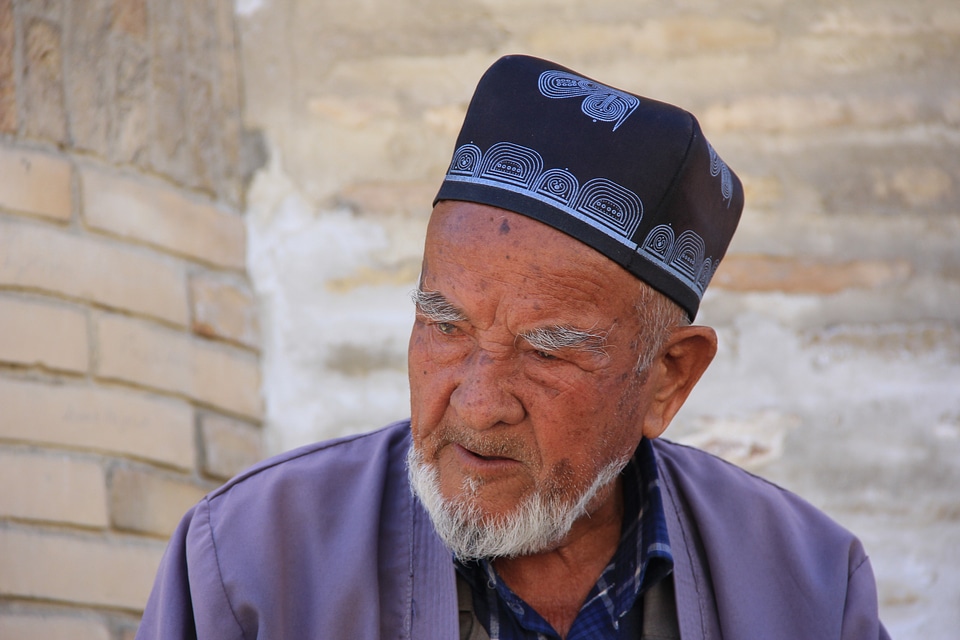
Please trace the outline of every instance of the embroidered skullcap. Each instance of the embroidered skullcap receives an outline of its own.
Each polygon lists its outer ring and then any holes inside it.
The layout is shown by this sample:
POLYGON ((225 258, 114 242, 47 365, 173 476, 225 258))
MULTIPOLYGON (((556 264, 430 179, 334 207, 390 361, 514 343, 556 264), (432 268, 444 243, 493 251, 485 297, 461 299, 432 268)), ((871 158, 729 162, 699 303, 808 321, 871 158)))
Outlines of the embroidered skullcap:
POLYGON ((744 204, 741 183, 706 140, 695 117, 682 109, 601 84, 551 62, 526 56, 507 56, 495 62, 481 78, 468 109, 447 174, 435 200, 460 200, 490 205, 531 217, 566 233, 597 250, 676 302, 694 319, 705 289, 730 243, 744 204))

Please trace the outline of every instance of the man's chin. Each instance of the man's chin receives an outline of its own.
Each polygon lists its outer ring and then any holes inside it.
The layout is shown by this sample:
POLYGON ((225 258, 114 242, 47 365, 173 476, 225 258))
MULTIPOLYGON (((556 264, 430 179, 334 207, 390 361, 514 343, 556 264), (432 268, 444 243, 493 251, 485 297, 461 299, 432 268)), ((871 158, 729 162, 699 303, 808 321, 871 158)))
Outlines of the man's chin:
POLYGON ((514 557, 547 552, 560 546, 577 520, 587 514, 587 509, 602 488, 615 478, 619 470, 612 466, 598 475, 593 484, 576 499, 569 502, 558 502, 535 492, 524 498, 509 512, 502 514, 485 513, 480 502, 465 494, 453 499, 446 499, 441 492, 438 472, 434 466, 424 462, 415 448, 411 448, 408 458, 408 474, 411 487, 429 514, 438 534, 455 555, 462 560, 490 559, 500 557, 514 557))

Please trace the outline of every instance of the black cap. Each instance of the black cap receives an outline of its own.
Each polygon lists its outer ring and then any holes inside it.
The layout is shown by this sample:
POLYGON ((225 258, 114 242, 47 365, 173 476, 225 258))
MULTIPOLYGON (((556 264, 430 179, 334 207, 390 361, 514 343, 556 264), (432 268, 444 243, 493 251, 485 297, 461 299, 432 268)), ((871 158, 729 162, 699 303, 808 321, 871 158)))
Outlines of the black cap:
POLYGON ((742 184, 705 139, 695 117, 680 108, 609 87, 548 61, 526 56, 507 56, 495 62, 480 80, 465 117, 451 165, 434 203, 441 200, 461 200, 491 205, 531 217, 564 232, 599 251, 676 302, 694 319, 705 289, 727 249, 743 208, 742 184))

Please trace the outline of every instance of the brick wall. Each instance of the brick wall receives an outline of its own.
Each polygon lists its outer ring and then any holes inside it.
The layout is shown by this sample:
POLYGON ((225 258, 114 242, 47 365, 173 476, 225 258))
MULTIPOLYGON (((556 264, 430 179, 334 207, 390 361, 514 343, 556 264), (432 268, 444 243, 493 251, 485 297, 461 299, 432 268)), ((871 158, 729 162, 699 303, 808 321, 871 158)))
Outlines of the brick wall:
POLYGON ((232 6, 229 0, 89 0, 0 0, 0 565, 0 639, 13 640, 32 638, 118 640, 132 636, 167 539, 184 511, 218 483, 261 456, 258 320, 245 270, 246 233, 242 216, 241 110, 232 6))

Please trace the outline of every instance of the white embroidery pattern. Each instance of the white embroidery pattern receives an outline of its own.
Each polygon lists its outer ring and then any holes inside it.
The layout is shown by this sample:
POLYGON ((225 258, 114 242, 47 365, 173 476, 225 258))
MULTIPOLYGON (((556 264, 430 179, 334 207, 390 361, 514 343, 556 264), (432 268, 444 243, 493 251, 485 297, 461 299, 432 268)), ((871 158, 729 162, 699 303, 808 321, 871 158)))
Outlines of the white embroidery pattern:
POLYGON ((594 121, 614 122, 614 132, 640 104, 639 99, 633 95, 570 73, 556 70, 549 70, 540 74, 538 81, 539 90, 544 97, 557 99, 583 97, 581 110, 594 121))
POLYGON ((685 231, 676 238, 672 228, 665 224, 654 227, 648 234, 641 246, 641 254, 653 259, 682 280, 701 298, 719 263, 714 264, 710 257, 704 257, 705 247, 703 239, 696 233, 690 230, 685 231))
POLYGON ((687 229, 677 238, 669 225, 660 225, 651 230, 642 244, 637 245, 632 239, 640 224, 643 214, 643 205, 637 194, 606 178, 594 178, 581 185, 576 177, 565 169, 543 169, 543 159, 537 151, 514 143, 501 142, 493 145, 484 153, 475 144, 464 144, 455 151, 445 180, 483 185, 518 193, 554 207, 602 232, 683 281, 700 299, 717 266, 705 253, 705 241, 696 233, 687 229))
POLYGON ((710 162, 710 170, 711 176, 715 177, 720 176, 721 188, 721 192, 723 197, 727 202, 729 208, 733 193, 733 182, 731 173, 727 165, 719 156, 708 141, 707 146, 709 152, 710 162))
POLYGON ((559 208, 634 249, 637 245, 630 240, 639 226, 643 212, 642 202, 635 193, 605 178, 595 178, 581 185, 573 174, 563 169, 543 170, 543 161, 539 153, 532 149, 512 143, 502 142, 491 146, 485 154, 474 144, 463 145, 456 150, 446 180, 477 183, 517 192, 559 208))

